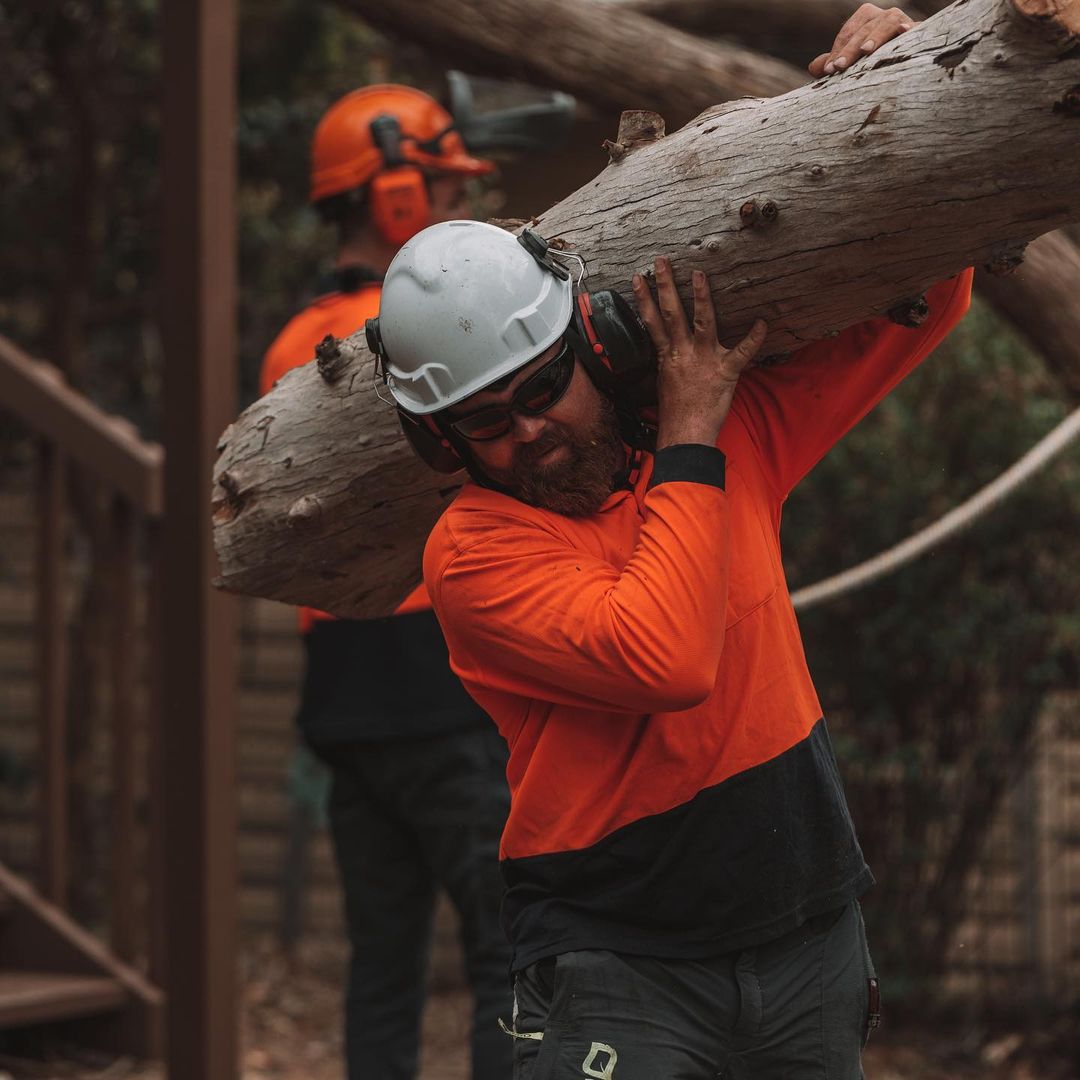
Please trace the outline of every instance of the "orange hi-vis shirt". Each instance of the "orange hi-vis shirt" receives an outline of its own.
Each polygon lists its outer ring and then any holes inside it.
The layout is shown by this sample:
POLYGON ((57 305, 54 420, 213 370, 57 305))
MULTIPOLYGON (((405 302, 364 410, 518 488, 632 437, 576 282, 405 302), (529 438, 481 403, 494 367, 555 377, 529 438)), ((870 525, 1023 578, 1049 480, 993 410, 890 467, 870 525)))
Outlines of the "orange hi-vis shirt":
MULTIPOLYGON (((332 292, 316 299, 285 326, 265 354, 260 372, 259 387, 260 396, 265 395, 285 373, 314 359, 316 345, 329 334, 337 338, 346 337, 363 328, 367 319, 378 316, 382 284, 372 281, 351 292, 332 292)), ((405 599, 395 613, 404 614, 430 609, 431 603, 421 583, 405 599)), ((308 633, 317 620, 331 620, 334 616, 314 608, 302 607, 298 609, 300 631, 308 633)))
POLYGON ((449 645, 452 667, 507 740, 512 804, 500 851, 508 890, 503 915, 517 968, 568 950, 595 948, 668 957, 701 957, 762 943, 862 893, 873 880, 858 845, 784 578, 780 544, 781 509, 787 494, 824 454, 940 342, 969 306, 970 271, 929 291, 930 316, 918 330, 875 319, 805 348, 791 363, 744 373, 716 448, 680 445, 646 456, 633 487, 614 492, 592 518, 571 519, 468 483, 436 525, 425 551, 425 579, 449 645))

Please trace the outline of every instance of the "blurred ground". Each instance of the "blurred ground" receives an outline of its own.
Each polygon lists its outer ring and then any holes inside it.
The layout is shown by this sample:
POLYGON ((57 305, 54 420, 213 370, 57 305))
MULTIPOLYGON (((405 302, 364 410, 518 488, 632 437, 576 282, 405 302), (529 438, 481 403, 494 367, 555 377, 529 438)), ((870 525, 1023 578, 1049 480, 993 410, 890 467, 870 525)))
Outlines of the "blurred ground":
MULTIPOLYGON (((243 1023, 242 1080, 341 1080, 338 987, 335 974, 341 956, 308 948, 291 963, 268 946, 249 953, 246 959, 243 1023)), ((971 1028, 956 1031, 894 1026, 874 1035, 863 1062, 869 1080, 1080 1080, 1080 1068, 1066 1043, 1073 1042, 1077 1025, 1074 1017, 1035 1033, 971 1028)), ((470 1002, 466 993, 436 977, 424 1019, 424 1045, 420 1080, 468 1080, 465 1038, 469 1026, 470 1002)), ((0 1080, 163 1080, 163 1070, 126 1059, 110 1061, 70 1050, 45 1063, 0 1057, 0 1080)))

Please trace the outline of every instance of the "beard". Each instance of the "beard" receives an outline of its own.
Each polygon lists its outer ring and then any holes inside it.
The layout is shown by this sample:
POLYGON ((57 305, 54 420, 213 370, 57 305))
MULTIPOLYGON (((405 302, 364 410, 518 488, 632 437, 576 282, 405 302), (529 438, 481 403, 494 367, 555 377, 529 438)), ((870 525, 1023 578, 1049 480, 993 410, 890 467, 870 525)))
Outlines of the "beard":
POLYGON ((614 404, 605 396, 598 394, 599 406, 595 421, 588 430, 579 432, 556 426, 535 442, 518 446, 510 469, 503 482, 515 497, 528 504, 570 517, 587 517, 597 512, 614 488, 614 477, 621 463, 623 448, 614 404), (569 454, 564 459, 547 465, 539 461, 547 452, 564 446, 569 454))

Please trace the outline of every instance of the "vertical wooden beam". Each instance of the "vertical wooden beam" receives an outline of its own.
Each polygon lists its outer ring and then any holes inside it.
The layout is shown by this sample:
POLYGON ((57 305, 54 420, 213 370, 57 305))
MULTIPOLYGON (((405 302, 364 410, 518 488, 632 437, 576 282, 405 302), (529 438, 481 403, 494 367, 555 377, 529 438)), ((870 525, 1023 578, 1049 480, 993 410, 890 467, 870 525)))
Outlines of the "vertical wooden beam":
POLYGON ((162 178, 163 193, 166 498, 163 549, 164 742, 166 779, 168 1068, 175 1080, 230 1080, 237 1075, 236 870, 235 742, 233 706, 235 675, 235 603, 210 586, 216 570, 211 541, 209 490, 217 437, 237 411, 236 357, 235 242, 236 0, 165 0, 163 5, 164 83, 162 178))
POLYGON ((131 505, 123 496, 116 495, 111 510, 111 558, 112 570, 110 614, 111 785, 110 889, 109 894, 110 936, 113 952, 127 963, 133 961, 136 950, 137 905, 135 861, 135 770, 135 652, 139 636, 136 630, 134 601, 135 519, 131 505))
POLYGON ((66 466, 64 455, 55 444, 43 439, 39 449, 38 515, 39 530, 36 557, 37 690, 39 723, 39 869, 42 894, 65 910, 68 876, 68 825, 66 719, 67 669, 67 643, 64 586, 64 505, 66 466))

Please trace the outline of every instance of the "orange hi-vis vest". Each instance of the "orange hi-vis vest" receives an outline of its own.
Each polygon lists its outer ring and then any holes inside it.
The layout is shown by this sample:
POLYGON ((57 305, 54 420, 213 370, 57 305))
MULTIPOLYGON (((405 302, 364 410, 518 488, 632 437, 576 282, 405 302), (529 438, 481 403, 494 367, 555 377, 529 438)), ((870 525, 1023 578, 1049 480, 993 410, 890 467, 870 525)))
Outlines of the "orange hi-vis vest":
MULTIPOLYGON (((265 354, 260 372, 259 393, 264 396, 285 373, 314 359, 316 345, 329 334, 337 338, 346 337, 363 328, 367 319, 378 316, 382 284, 372 281, 351 292, 335 292, 319 297, 285 326, 265 354)), ((431 605, 422 583, 409 594, 397 609, 395 614, 406 614, 430 609, 431 605)), ((298 611, 300 630, 306 634, 318 620, 329 620, 334 616, 314 608, 300 607, 298 611)))
POLYGON ((438 521, 425 549, 424 576, 447 640, 453 669, 501 730, 510 748, 508 776, 513 800, 500 851, 508 889, 503 914, 517 969, 561 951, 596 948, 674 958, 699 958, 764 942, 862 893, 873 881, 857 841, 785 581, 780 548, 781 509, 788 493, 837 441, 931 352, 968 308, 970 271, 929 291, 930 317, 916 330, 875 319, 805 348, 790 363, 745 372, 716 447, 678 445, 647 456, 632 487, 614 492, 589 519, 567 518, 469 483, 438 521))

